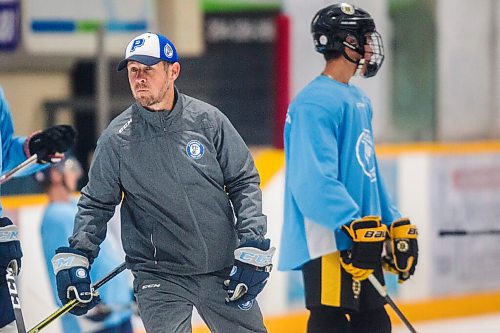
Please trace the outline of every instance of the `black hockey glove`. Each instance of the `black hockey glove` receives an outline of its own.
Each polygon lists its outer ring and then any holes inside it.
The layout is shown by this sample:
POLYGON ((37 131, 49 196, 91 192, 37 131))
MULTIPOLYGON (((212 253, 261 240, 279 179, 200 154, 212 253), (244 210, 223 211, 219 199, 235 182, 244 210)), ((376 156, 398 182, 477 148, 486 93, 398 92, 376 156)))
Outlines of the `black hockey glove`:
POLYGON ((387 255, 383 259, 383 265, 384 269, 398 275, 398 282, 401 283, 410 278, 410 276, 414 274, 418 259, 418 243, 417 239, 418 235, 418 231, 416 226, 411 224, 409 218, 401 218, 401 219, 394 221, 389 228, 389 233, 390 241, 387 243, 386 250, 387 255))
POLYGON ((89 273, 90 266, 89 261, 83 252, 69 247, 61 247, 56 250, 56 254, 52 259, 52 265, 56 276, 56 280, 58 295, 63 305, 75 298, 79 301, 79 304, 69 311, 78 316, 84 315, 91 309, 97 305, 100 300, 99 296, 91 287, 91 283, 89 273))
POLYGON ((57 125, 38 132, 34 133, 28 137, 25 143, 25 152, 28 157, 37 153, 38 159, 38 163, 55 163, 60 161, 63 157, 63 153, 67 151, 74 143, 76 134, 75 130, 70 125, 57 125))
POLYGON ((352 275, 353 279, 360 281, 367 279, 370 274, 372 274, 374 269, 381 266, 381 259, 384 241, 386 237, 387 229, 385 225, 381 224, 380 217, 376 216, 367 216, 352 222, 348 225, 343 226, 342 229, 353 241, 353 245, 350 250, 340 251, 340 262, 342 266, 348 273, 352 275))
POLYGON ((21 266, 21 257, 23 256, 20 243, 18 239, 18 229, 16 225, 14 225, 10 219, 6 217, 2 217, 0 220, 0 285, 6 282, 6 268, 11 267, 15 276, 19 273, 21 266))
POLYGON ((275 247, 270 247, 270 240, 266 239, 262 241, 256 240, 246 241, 235 250, 235 262, 228 278, 224 282, 223 287, 227 292, 226 303, 235 304, 241 307, 250 308, 253 304, 255 298, 263 289, 266 284, 269 277, 269 273, 272 269, 272 258, 275 251, 275 247))

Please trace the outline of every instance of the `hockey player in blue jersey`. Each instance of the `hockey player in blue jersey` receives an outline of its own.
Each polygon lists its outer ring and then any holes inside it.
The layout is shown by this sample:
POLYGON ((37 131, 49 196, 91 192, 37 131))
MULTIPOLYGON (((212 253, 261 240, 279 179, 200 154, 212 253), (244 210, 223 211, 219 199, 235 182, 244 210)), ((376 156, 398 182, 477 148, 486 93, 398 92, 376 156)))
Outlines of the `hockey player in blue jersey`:
MULTIPOLYGON (((27 138, 14 136, 14 131, 10 111, 2 89, 0 87, 0 129, 1 151, 0 168, 2 172, 10 170, 24 161, 33 154, 38 154, 38 164, 51 163, 60 159, 62 155, 74 142, 75 132, 70 126, 62 125, 52 127, 40 132, 36 132, 27 138)), ((18 229, 8 217, 0 217, 0 302, 1 306, 0 317, 0 332, 5 333, 17 332, 16 324, 6 280, 6 273, 7 267, 11 267, 16 276, 21 268, 22 251, 18 238, 18 229)), ((34 166, 22 171, 18 175, 26 175, 39 170, 41 166, 34 166)), ((0 204, 0 216, 2 216, 2 209, 0 204)))
POLYGON ((366 279, 371 273, 383 284, 382 263, 404 280, 414 273, 418 252, 416 227, 393 206, 380 176, 373 142, 371 101, 361 90, 348 82, 353 76, 372 77, 377 73, 384 59, 382 40, 370 15, 365 11, 346 3, 340 3, 323 8, 314 16, 311 27, 316 50, 323 55, 326 61, 324 71, 304 88, 290 105, 286 119, 284 134, 286 163, 285 208, 279 264, 280 270, 302 270, 304 281, 306 306, 310 312, 307 333, 337 332, 370 333, 386 333, 391 331, 390 320, 384 308, 385 301, 366 279), (383 244, 387 237, 388 250, 388 256, 382 261, 383 244))
MULTIPOLYGON (((41 172, 37 173, 37 178, 43 186, 49 198, 49 204, 44 212, 41 227, 41 238, 49 277, 56 303, 61 306, 56 285, 56 278, 52 271, 52 265, 51 260, 57 248, 66 244, 68 237, 73 233, 73 221, 77 211, 77 200, 72 197, 72 193, 77 190, 77 184, 83 173, 80 163, 74 157, 67 157, 62 161, 41 172)), ((120 274, 99 289, 101 302, 84 316, 79 317, 69 314, 62 317, 63 332, 80 333, 84 332, 103 333, 132 333, 131 315, 132 295, 132 287, 127 274, 120 274)), ((101 255, 95 261, 90 272, 91 278, 96 281, 121 264, 124 259, 120 251, 120 244, 115 244, 109 234, 101 246, 101 255)))

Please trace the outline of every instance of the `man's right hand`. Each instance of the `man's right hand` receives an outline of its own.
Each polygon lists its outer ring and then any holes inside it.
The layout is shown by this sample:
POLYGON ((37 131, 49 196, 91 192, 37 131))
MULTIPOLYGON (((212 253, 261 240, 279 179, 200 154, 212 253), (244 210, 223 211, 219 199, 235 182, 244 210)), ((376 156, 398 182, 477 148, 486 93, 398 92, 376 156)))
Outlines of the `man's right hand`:
POLYGON ((359 281, 367 279, 369 275, 373 273, 374 269, 381 266, 381 258, 384 242, 387 232, 387 227, 381 223, 379 216, 366 216, 342 227, 342 229, 353 241, 352 249, 340 252, 340 262, 342 266, 347 272, 353 276, 353 279, 359 281))
POLYGON ((96 306, 100 300, 98 295, 95 295, 91 287, 89 272, 90 267, 88 259, 83 252, 69 247, 61 247, 56 250, 56 254, 52 259, 52 264, 56 278, 58 295, 63 305, 71 300, 76 298, 80 304, 69 311, 76 315, 84 315, 89 310, 96 306))

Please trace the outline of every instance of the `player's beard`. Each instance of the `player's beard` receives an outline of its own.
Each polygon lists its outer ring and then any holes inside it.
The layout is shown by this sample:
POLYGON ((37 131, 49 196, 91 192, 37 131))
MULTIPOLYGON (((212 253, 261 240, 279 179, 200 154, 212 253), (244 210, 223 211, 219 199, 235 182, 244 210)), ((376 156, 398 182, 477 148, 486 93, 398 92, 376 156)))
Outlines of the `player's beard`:
MULTIPOLYGON (((143 92, 137 93, 134 90, 134 97, 143 107, 150 108, 155 105, 161 103, 166 97, 168 89, 168 82, 165 82, 160 89, 156 95, 154 95, 150 89, 147 93, 143 92)), ((135 90, 139 89, 146 86, 138 84, 135 90)))

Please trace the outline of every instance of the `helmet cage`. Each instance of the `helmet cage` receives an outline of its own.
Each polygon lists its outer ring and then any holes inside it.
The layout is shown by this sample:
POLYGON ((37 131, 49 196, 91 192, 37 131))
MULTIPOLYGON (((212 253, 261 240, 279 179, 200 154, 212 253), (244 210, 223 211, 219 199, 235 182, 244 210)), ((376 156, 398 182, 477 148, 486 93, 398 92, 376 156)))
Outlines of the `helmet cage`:
POLYGON ((384 53, 384 49, 381 35, 377 31, 373 31, 373 32, 366 34, 364 38, 365 40, 365 52, 371 54, 369 58, 366 63, 366 70, 363 75, 365 77, 371 77, 375 75, 378 71, 382 65, 385 57, 384 53))

